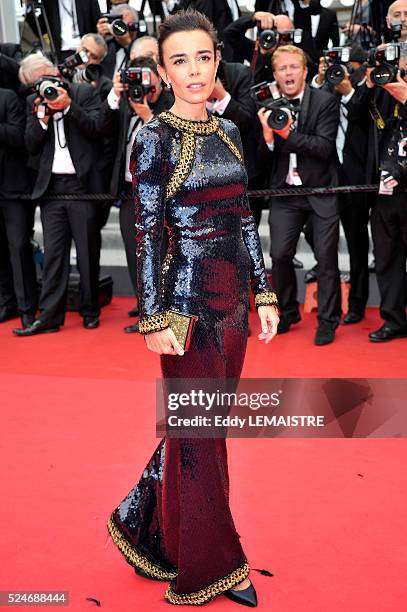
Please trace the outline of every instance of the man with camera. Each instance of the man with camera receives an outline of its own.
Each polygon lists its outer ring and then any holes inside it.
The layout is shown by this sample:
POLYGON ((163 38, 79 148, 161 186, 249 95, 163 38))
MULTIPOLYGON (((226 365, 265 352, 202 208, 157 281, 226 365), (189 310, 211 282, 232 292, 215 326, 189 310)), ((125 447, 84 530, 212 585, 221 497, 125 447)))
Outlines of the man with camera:
MULTIPOLYGON (((272 187, 293 189, 297 186, 312 187, 326 187, 337 184, 337 175, 335 159, 335 143, 339 119, 338 102, 331 94, 310 88, 306 83, 307 70, 305 53, 294 45, 279 47, 273 55, 273 69, 279 96, 258 113, 262 125, 264 139, 269 149, 273 151, 272 187)), ((341 315, 340 285, 337 250, 339 233, 339 219, 336 196, 330 195, 297 196, 293 192, 292 196, 273 199, 270 214, 271 250, 273 283, 279 296, 281 315, 278 332, 283 334, 289 330, 291 325, 299 322, 300 318, 296 278, 293 261, 299 236, 306 222, 312 222, 315 256, 319 266, 318 299, 318 326, 314 344, 324 345, 333 341, 341 315)))
MULTIPOLYGON (((163 88, 161 79, 158 73, 156 62, 150 57, 140 57, 131 61, 128 67, 122 70, 115 75, 112 89, 102 106, 100 118, 100 131, 107 135, 112 134, 117 134, 117 145, 110 188, 112 195, 120 194, 120 227, 125 249, 129 274, 135 295, 137 294, 136 265, 136 244, 134 236, 135 217, 132 193, 132 177, 129 166, 131 153, 136 135, 143 125, 152 119, 154 115, 170 108, 173 103, 173 97, 169 90, 163 88)), ((129 333, 138 331, 137 324, 125 327, 125 331, 129 333)))
POLYGON ((129 58, 130 49, 133 42, 138 36, 143 34, 139 20, 137 11, 132 7, 125 4, 114 5, 113 12, 105 14, 98 20, 97 27, 97 32, 107 39, 108 52, 104 60, 103 65, 106 76, 112 79, 115 74, 127 66, 129 58))
POLYGON ((97 203, 85 199, 84 194, 101 191, 100 178, 94 163, 95 140, 100 103, 92 87, 86 84, 68 84, 61 76, 57 68, 41 54, 30 55, 21 62, 20 78, 25 85, 32 85, 35 93, 27 98, 27 122, 25 134, 25 143, 30 156, 28 164, 38 172, 31 199, 40 201, 45 253, 39 316, 28 328, 12 330, 19 336, 29 336, 42 333, 59 331, 65 317, 67 288, 69 277, 71 240, 75 241, 81 285, 81 304, 80 311, 85 329, 93 329, 99 326, 98 286, 99 264, 97 212, 97 203), (66 199, 59 199, 53 195, 71 196, 66 199))
POLYGON ((242 63, 246 60, 251 63, 254 74, 254 83, 273 80, 273 76, 271 64, 271 57, 278 44, 290 42, 294 42, 294 26, 291 20, 285 15, 275 15, 268 12, 259 11, 244 15, 226 27, 223 33, 224 38, 234 50, 233 61, 242 63), (247 30, 257 26, 257 40, 253 41, 246 36, 247 30))
POLYGON ((30 241, 32 222, 30 205, 19 197, 30 192, 30 179, 26 165, 27 156, 24 145, 25 117, 25 108, 15 92, 0 88, 0 265, 0 323, 19 316, 23 327, 30 325, 34 320, 37 307, 37 286, 33 252, 30 241))
POLYGON ((397 0, 389 6, 388 13, 386 19, 387 26, 390 31, 396 27, 400 29, 400 34, 399 38, 398 38, 400 42, 407 42, 407 0, 397 0))
MULTIPOLYGON (((355 93, 365 82, 366 62, 367 54, 360 46, 352 47, 340 47, 326 50, 320 60, 318 75, 313 80, 310 86, 323 88, 337 96, 340 103, 340 118, 336 140, 339 179, 340 185, 359 185, 365 183, 366 163, 368 148, 369 112, 359 113, 357 103, 354 107, 355 93)), ((348 311, 343 320, 343 324, 356 324, 364 318, 369 292, 369 271, 368 262, 369 240, 368 228, 370 208, 367 194, 358 192, 339 195, 340 217, 344 230, 349 254, 350 268, 350 288, 348 302, 348 311)), ((317 265, 309 273, 309 279, 317 277, 317 265)))

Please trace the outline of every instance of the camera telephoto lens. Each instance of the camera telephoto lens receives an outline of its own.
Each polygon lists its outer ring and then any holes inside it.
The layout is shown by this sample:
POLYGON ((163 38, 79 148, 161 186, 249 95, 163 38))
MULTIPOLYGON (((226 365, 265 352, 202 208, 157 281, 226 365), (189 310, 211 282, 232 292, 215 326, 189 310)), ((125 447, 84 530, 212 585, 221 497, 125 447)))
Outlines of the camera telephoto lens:
POLYGON ((377 66, 371 73, 370 77, 374 84, 378 86, 383 86, 395 80, 397 74, 398 68, 390 64, 384 64, 380 66, 377 66))
POLYGON ((136 103, 143 103, 144 99, 144 91, 142 86, 138 85, 135 85, 129 88, 129 96, 132 101, 136 103))
POLYGON ((277 36, 274 30, 263 30, 260 35, 259 40, 260 47, 265 50, 268 50, 272 48, 276 45, 277 40, 277 36))
POLYGON ((53 101, 57 99, 60 94, 59 93, 55 85, 50 83, 46 81, 46 82, 42 83, 39 89, 39 94, 40 96, 48 101, 53 101))
POLYGON ((112 31, 115 36, 119 37, 123 36, 128 33, 128 28, 126 23, 122 20, 118 19, 112 22, 112 31))
POLYGON ((342 82, 345 77, 346 72, 344 66, 339 64, 335 64, 327 68, 325 75, 325 78, 327 82, 333 85, 336 85, 342 82))
POLYGON ((284 129, 287 125, 289 121, 290 114, 288 110, 282 109, 271 109, 271 113, 269 116, 267 121, 270 128, 275 130, 279 130, 284 129))

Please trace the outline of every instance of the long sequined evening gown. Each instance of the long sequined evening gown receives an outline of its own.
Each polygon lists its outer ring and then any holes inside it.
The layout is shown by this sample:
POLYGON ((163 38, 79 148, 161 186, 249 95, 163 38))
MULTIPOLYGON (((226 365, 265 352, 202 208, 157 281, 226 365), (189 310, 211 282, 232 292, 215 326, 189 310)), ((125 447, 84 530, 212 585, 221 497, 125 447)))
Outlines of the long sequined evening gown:
MULTIPOLYGON (((239 130, 231 121, 211 116, 205 121, 184 120, 169 112, 164 112, 145 126, 137 134, 131 162, 135 197, 140 331, 145 334, 167 328, 166 310, 172 307, 182 312, 197 314, 199 318, 189 351, 182 356, 161 355, 163 378, 239 378, 246 350, 250 282, 255 295, 256 305, 277 303, 276 296, 268 282, 256 226, 249 207, 246 193, 247 177, 243 162, 239 130), (168 232, 169 244, 165 260, 160 262, 161 243, 164 225, 168 232)), ((249 566, 234 525, 229 506, 229 480, 225 439, 177 439, 166 436, 160 442, 144 470, 140 480, 112 513, 108 522, 109 533, 128 563, 155 578, 170 581, 164 597, 171 603, 202 604, 242 581, 249 573, 249 566)))

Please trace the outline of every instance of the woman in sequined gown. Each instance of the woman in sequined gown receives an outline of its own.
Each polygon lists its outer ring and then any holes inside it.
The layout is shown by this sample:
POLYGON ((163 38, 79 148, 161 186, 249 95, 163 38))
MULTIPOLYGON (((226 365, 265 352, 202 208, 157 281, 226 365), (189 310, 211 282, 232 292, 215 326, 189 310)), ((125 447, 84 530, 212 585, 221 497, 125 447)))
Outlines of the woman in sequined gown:
MULTIPOLYGON (((207 115, 206 102, 213 90, 217 66, 216 35, 209 21, 194 10, 173 15, 160 26, 160 73, 167 84, 171 84, 176 101, 171 110, 150 121, 137 134, 131 162, 135 197, 140 327, 148 348, 160 354, 163 378, 190 378, 239 379, 247 344, 249 292, 251 283, 262 328, 259 339, 269 342, 276 332, 278 321, 277 298, 267 280, 257 228, 249 208, 246 192, 247 181, 239 132, 231 121, 207 115), (200 316, 189 349, 185 354, 168 325, 166 312, 169 308, 200 316), (168 232, 169 244, 164 263, 159 260, 164 226, 168 232)), ((256 594, 248 578, 249 568, 229 508, 229 480, 225 439, 178 439, 165 436, 156 448, 139 481, 112 513, 108 522, 109 533, 129 564, 146 577, 170 581, 164 597, 172 604, 203 604, 220 594, 247 605, 257 605, 256 594)))

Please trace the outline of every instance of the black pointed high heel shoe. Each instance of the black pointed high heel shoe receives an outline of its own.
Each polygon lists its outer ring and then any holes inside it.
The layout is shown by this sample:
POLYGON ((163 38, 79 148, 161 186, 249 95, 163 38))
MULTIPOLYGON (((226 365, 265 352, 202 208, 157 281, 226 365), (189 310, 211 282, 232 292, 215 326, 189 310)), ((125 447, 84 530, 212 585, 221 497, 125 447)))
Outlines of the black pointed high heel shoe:
POLYGON ((231 600, 237 603, 251 607, 257 607, 257 595, 254 587, 251 583, 247 588, 242 590, 230 589, 222 593, 231 600))

